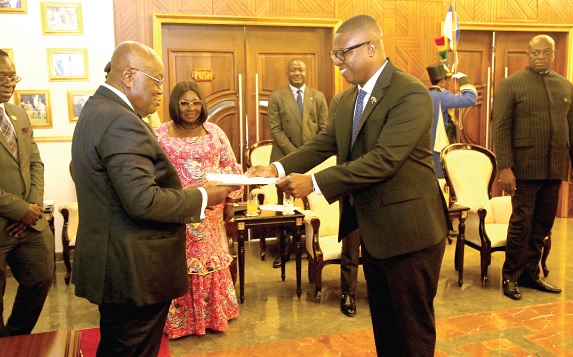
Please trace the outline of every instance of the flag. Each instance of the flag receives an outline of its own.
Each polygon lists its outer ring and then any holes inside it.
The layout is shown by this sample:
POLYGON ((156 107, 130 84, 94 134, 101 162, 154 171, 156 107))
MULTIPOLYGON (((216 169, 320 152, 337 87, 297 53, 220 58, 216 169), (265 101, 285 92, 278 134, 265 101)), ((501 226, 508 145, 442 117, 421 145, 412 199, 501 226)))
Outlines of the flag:
POLYGON ((449 39, 450 47, 452 50, 454 49, 453 32, 456 31, 455 38, 455 45, 457 45, 459 41, 460 31, 459 27, 459 23, 457 13, 453 17, 452 10, 452 5, 450 5, 446 16, 444 22, 443 29, 443 33, 445 37, 449 39), (455 18, 455 21, 452 19, 455 18))
POLYGON ((439 57, 441 62, 447 62, 448 54, 448 50, 445 42, 445 38, 442 36, 443 37, 435 38, 435 42, 437 46, 439 57))

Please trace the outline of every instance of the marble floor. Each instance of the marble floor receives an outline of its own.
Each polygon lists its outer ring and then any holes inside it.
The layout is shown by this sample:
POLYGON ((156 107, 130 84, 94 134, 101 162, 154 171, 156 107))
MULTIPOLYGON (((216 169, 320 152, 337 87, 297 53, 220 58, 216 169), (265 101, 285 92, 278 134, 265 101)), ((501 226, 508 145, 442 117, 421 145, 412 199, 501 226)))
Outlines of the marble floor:
MULTIPOLYGON (((548 294, 522 287, 523 300, 514 302, 502 294, 500 273, 504 257, 504 252, 494 253, 489 271, 489 286, 485 289, 481 288, 478 252, 466 247, 464 284, 459 288, 453 262, 455 242, 446 247, 437 296, 435 300, 438 338, 435 356, 573 356, 573 261, 573 243, 566 238, 573 236, 573 219, 557 218, 553 231, 553 247, 547 263, 551 270, 548 281, 563 288, 563 294, 548 294)), ((276 244, 268 239, 267 261, 260 261, 258 241, 246 244, 246 275, 245 300, 238 318, 230 322, 228 330, 221 333, 211 332, 204 336, 189 336, 168 342, 172 357, 268 356, 275 354, 285 356, 375 356, 364 278, 360 271, 357 295, 357 316, 350 318, 339 312, 339 265, 326 266, 323 273, 323 292, 321 305, 314 302, 314 286, 308 283, 306 261, 303 260, 302 298, 296 297, 295 261, 287 262, 287 275, 284 283, 280 277, 280 269, 272 269, 272 258, 276 253, 276 244)), ((34 333, 63 329, 84 329, 98 326, 98 308, 73 294, 73 285, 65 285, 63 264, 58 264, 56 279, 34 333)), ((8 279, 4 317, 8 316, 16 287, 14 279, 8 279)))

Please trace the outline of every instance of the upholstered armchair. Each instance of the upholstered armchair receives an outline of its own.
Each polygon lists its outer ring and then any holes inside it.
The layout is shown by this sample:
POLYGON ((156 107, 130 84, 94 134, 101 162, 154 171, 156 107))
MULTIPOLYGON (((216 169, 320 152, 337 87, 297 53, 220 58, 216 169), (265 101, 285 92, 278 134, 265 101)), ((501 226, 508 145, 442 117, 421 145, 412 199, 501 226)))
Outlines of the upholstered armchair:
MULTIPOLYGON (((492 197, 492 188, 496 175, 496 160, 494 154, 486 148, 475 145, 458 143, 447 146, 441 151, 441 160, 447 183, 450 187, 450 195, 456 203, 470 208, 465 223, 465 242, 463 243, 458 239, 456 245, 464 244, 480 252, 481 278, 482 289, 486 287, 488 278, 488 268, 491 263, 491 256, 493 252, 505 250, 509 220, 512 213, 511 196, 492 197)), ((546 240, 544 258, 542 262, 543 270, 548 272, 545 261, 550 247, 550 239, 549 236, 546 240)), ((463 278, 463 261, 458 261, 456 256, 455 265, 456 270, 461 270, 459 278, 463 278)), ((465 248, 456 246, 456 251, 465 248)))

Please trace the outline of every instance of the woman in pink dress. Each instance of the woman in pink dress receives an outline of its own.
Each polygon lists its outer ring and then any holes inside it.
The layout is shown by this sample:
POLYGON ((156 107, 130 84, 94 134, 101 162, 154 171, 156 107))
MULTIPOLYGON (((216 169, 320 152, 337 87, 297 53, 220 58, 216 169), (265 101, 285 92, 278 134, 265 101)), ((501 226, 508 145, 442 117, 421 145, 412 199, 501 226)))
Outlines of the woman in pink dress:
MULTIPOLYGON (((199 225, 188 224, 186 228, 186 250, 190 289, 187 294, 172 301, 164 330, 170 340, 191 334, 204 335, 207 329, 222 331, 227 329, 229 320, 239 316, 239 308, 229 267, 233 259, 223 247, 227 244, 224 228, 224 221, 229 220, 234 214, 233 202, 242 195, 243 189, 230 193, 226 204, 206 208, 205 218, 199 225)), ((169 103, 169 112, 172 120, 159 126, 155 131, 161 145, 178 172, 183 186, 201 186, 207 182, 206 173, 218 173, 241 174, 242 170, 235 157, 225 133, 215 124, 206 121, 207 117, 202 94, 196 82, 180 82, 173 89, 169 103)))

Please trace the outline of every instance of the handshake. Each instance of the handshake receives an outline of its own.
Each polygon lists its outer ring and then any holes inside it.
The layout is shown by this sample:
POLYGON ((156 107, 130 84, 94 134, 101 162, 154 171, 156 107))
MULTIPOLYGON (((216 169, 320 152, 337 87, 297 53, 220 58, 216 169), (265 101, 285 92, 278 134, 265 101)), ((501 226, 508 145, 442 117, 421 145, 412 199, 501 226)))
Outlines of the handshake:
POLYGON ((452 74, 452 78, 459 79, 463 77, 466 77, 467 75, 461 72, 457 72, 457 73, 452 74))

